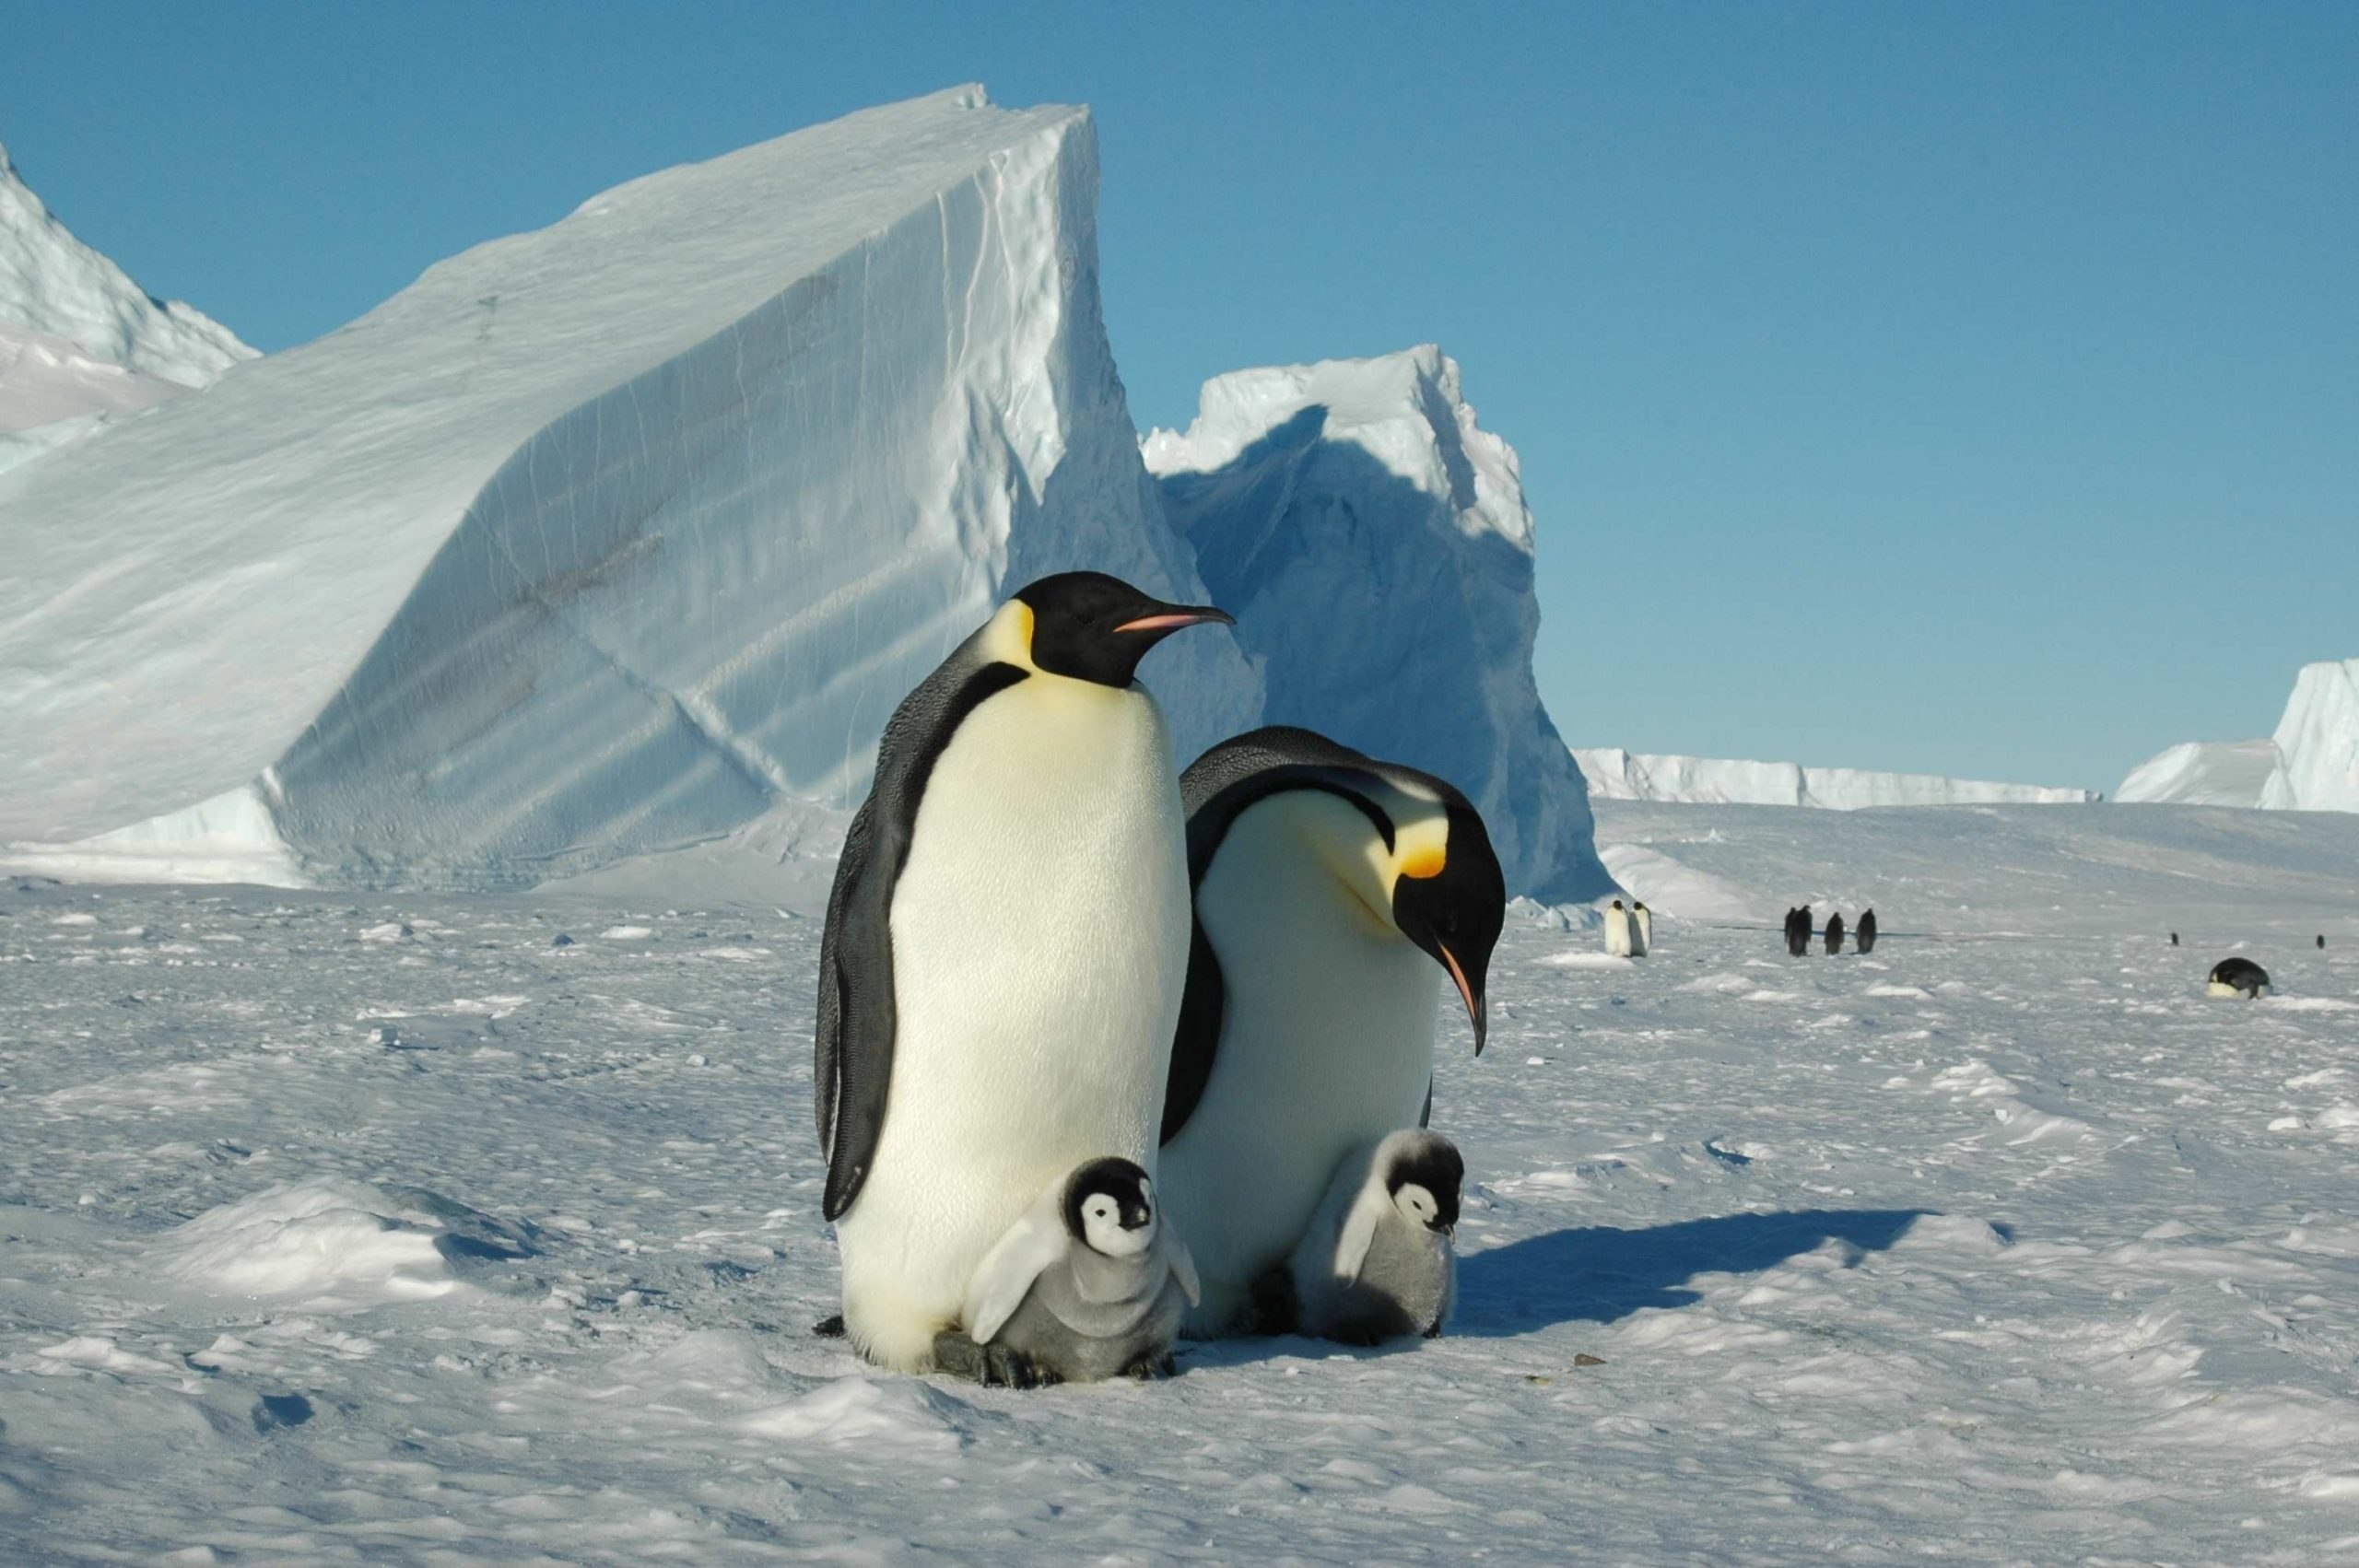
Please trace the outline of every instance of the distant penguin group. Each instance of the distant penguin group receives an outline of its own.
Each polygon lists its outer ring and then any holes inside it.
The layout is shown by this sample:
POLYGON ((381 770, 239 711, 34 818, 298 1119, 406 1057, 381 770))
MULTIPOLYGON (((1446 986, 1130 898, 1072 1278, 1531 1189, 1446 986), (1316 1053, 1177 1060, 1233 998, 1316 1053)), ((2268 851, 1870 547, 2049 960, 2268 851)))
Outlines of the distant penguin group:
MULTIPOLYGON (((1806 957, 1813 930, 1813 916, 1807 905, 1789 908, 1782 924, 1789 956, 1806 957)), ((1877 922, 1872 907, 1861 913, 1853 939, 1858 952, 1862 954, 1872 953, 1877 938, 1877 922)), ((1840 954, 1848 931, 1840 911, 1831 913, 1824 930, 1825 954, 1832 955, 1840 954)))
POLYGON ((1651 912, 1642 901, 1637 901, 1627 909, 1619 898, 1614 898, 1604 914, 1602 927, 1604 951, 1610 955, 1636 957, 1648 955, 1652 944, 1653 927, 1651 912))
POLYGON ((1349 1340, 1438 1331, 1451 1306, 1461 1159, 1429 1121, 1437 997, 1445 979, 1483 1048, 1486 966, 1505 919, 1505 879, 1479 813, 1449 783, 1297 729, 1268 728, 1217 744, 1177 778, 1160 710, 1133 676, 1143 655, 1173 631, 1231 618, 1214 607, 1165 603, 1098 572, 1047 577, 1017 591, 899 705, 885 729, 871 791, 849 827, 822 933, 815 1061, 816 1113, 842 1271, 841 1333, 874 1363, 1021 1386, 1168 1373, 1175 1336, 1294 1329, 1349 1340))

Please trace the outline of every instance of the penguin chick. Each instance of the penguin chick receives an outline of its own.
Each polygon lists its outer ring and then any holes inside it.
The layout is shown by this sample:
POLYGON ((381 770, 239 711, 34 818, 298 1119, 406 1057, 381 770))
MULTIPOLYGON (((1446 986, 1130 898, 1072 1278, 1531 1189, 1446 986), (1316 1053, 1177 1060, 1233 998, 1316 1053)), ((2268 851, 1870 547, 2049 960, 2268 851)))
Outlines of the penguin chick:
POLYGON ((1201 1297, 1196 1273, 1186 1246, 1159 1221, 1151 1179, 1140 1166, 1123 1158, 1094 1158, 1052 1185, 984 1256, 966 1293, 962 1331, 946 1331, 935 1338, 935 1365, 980 1381, 1022 1387, 1171 1374, 1170 1349, 1187 1308, 1201 1297))
POLYGON ((1354 1153, 1342 1163, 1308 1232, 1289 1261, 1297 1329, 1308 1335, 1359 1345, 1413 1334, 1437 1337, 1455 1301, 1455 1266, 1452 1239, 1459 1214, 1464 1163, 1451 1141, 1426 1129, 1403 1129, 1354 1153))

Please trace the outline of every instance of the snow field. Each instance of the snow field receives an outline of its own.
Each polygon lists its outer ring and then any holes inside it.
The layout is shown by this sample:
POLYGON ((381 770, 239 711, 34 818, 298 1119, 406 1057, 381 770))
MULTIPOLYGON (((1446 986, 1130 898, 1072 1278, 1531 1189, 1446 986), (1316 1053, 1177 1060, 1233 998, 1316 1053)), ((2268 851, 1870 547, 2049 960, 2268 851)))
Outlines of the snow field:
MULTIPOLYGON (((1512 921, 1494 967, 1494 1045, 1479 1061, 1445 1017, 1435 1123, 1467 1153, 1461 1316, 1447 1339, 1359 1352, 1294 1339, 1190 1347, 1174 1382, 1018 1393, 873 1375, 806 1327, 835 1305, 807 1078, 816 919, 801 914, 544 895, 367 901, 301 893, 0 888, 0 1558, 601 1562, 843 1558, 1614 1562, 2285 1562, 2359 1551, 2359 959, 2308 948, 2306 919, 2247 920, 2242 891, 2297 904, 2305 873, 2263 868, 2218 904, 2283 991, 2255 1006, 2200 995, 2212 950, 1994 907, 2033 937, 1930 931, 1895 904, 1874 956, 1787 960, 1774 932, 1661 918, 1649 959, 1596 966, 1594 933, 1512 921)), ((1939 813, 1898 813, 1861 842, 1886 857, 1917 820, 1907 874, 1991 898, 2012 881, 1939 813)), ((1708 813, 1726 860, 1782 884, 1803 861, 1734 807, 1708 813)), ((2101 907, 2108 843, 2078 837, 2052 866, 2076 909, 2101 907)), ((2352 848, 2312 818, 2278 817, 2333 872, 2352 848)), ((1820 860, 1836 885, 1884 868, 1820 860)))

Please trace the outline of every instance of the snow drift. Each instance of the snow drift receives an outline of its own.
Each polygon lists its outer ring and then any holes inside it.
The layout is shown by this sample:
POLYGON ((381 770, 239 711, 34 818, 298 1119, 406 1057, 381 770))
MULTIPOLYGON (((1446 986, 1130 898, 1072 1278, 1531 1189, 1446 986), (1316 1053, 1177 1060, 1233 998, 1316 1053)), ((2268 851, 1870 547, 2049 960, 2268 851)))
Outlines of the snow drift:
POLYGON ((88 436, 112 420, 213 382, 231 366, 256 355, 232 333, 187 304, 158 300, 145 292, 111 261, 75 237, 28 186, 0 146, 0 470, 88 436))
POLYGON ((2302 668, 2272 739, 2222 743, 2187 743, 2168 748, 2132 770, 2115 795, 2121 802, 2221 805, 2284 810, 2359 811, 2359 659, 2316 662, 2302 668))
POLYGON ((1808 766, 1793 764, 1628 753, 1619 748, 1575 748, 1572 753, 1592 795, 1597 799, 1795 806, 1843 810, 1905 805, 2090 803, 2102 798, 2097 792, 2078 789, 1966 780, 1939 776, 1808 766))
POLYGON ((1461 394, 1459 366, 1431 345, 1377 358, 1240 370, 1205 383, 1197 417, 1186 431, 1154 430, 1142 446, 1172 521, 1191 547, 1215 601, 1238 616, 1238 640, 1262 665, 1268 690, 1262 721, 1309 726, 1376 755, 1422 768, 1458 784, 1484 813, 1512 892, 1555 903, 1593 898, 1613 885, 1596 857, 1586 792, 1538 696, 1531 663, 1539 614, 1532 584, 1533 531, 1512 448, 1481 427, 1461 394))
MULTIPOLYGON (((75 840, 147 822, 146 854, 187 823, 264 822, 310 880, 373 885, 528 883, 726 833, 786 802, 851 804, 866 787, 877 735, 895 703, 1015 584, 1046 572, 1087 565, 1180 600, 1205 594, 1144 474, 1097 310, 1095 135, 1086 109, 1001 110, 970 87, 879 109, 615 188, 550 228, 469 250, 347 327, 150 412, 109 438, 0 475, 0 503, 16 556, 0 590, 0 839, 75 840)), ((1261 693, 1234 643, 1210 629, 1176 640, 1145 665, 1182 756, 1254 720, 1261 693)))

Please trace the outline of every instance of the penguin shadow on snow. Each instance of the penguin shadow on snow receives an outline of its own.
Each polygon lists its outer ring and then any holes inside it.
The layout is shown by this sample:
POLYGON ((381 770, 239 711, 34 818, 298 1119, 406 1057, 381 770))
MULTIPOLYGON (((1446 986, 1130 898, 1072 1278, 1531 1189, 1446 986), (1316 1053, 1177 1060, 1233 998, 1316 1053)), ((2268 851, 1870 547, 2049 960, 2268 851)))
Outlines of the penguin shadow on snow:
POLYGON ((1729 1215, 1633 1230, 1609 1226, 1563 1229, 1460 1258, 1458 1311, 1446 1332, 1464 1337, 1508 1337, 1565 1322, 1612 1323, 1646 1308, 1678 1308, 1702 1299, 1685 1281, 1701 1274, 1757 1272, 1837 1239, 1862 1255, 1889 1248, 1925 1210, 1813 1210, 1729 1215))

